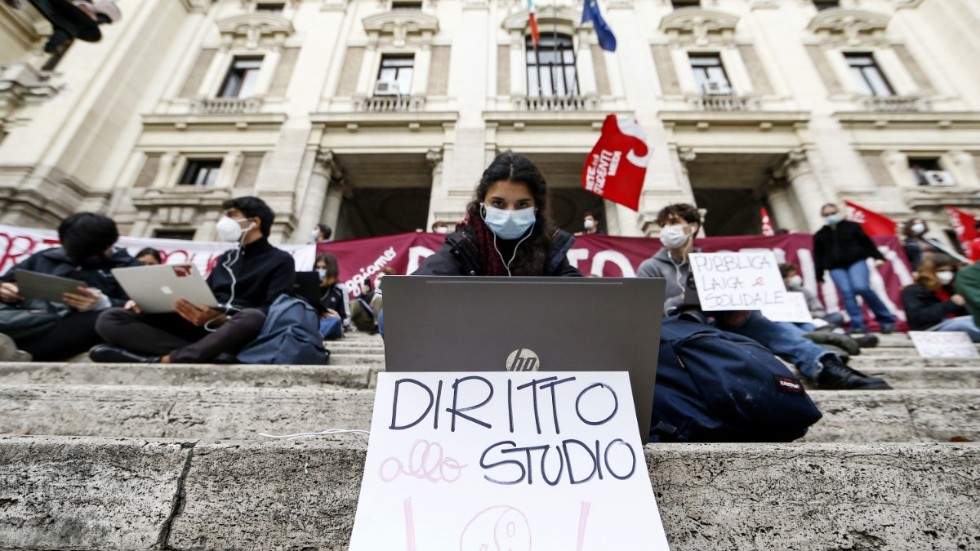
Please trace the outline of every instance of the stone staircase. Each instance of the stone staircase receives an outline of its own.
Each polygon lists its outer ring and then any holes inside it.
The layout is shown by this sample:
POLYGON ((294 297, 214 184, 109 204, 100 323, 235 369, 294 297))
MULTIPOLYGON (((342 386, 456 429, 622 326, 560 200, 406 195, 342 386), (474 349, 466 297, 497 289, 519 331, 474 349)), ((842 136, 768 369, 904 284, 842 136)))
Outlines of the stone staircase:
MULTIPOLYGON (((29 364, 0 364, 0 549, 345 549, 352 529, 366 449, 366 437, 354 434, 286 441, 267 439, 258 433, 287 434, 338 428, 369 429, 375 380, 385 361, 380 337, 356 334, 331 345, 331 366, 29 364)), ((789 444, 647 445, 646 460, 671 548, 675 550, 740 549, 980 549, 980 444, 950 440, 980 441, 980 361, 918 358, 905 335, 888 335, 879 346, 850 361, 857 369, 886 378, 896 390, 883 392, 811 391, 825 416, 801 442, 789 444)))

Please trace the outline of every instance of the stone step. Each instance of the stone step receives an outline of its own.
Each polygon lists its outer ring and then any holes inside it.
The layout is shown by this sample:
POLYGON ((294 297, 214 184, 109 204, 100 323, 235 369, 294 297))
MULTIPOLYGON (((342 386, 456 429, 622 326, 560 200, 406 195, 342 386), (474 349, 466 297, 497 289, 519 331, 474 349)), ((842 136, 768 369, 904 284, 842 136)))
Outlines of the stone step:
MULTIPOLYGON (((31 363, 27 364, 1 363, 0 368, 0 385, 21 384, 70 385, 117 385, 207 387, 250 387, 279 388, 336 386, 350 388, 369 388, 374 386, 378 372, 383 370, 383 364, 361 364, 318 366, 294 366, 187 364, 176 365, 31 363)), ((907 362, 900 358, 884 362, 870 361, 866 358, 858 357, 851 360, 851 365, 868 374, 883 377, 896 389, 980 389, 980 368, 973 360, 933 359, 918 362, 907 362)))
MULTIPOLYGON (((320 388, 218 388, 171 386, 99 385, 46 385, 27 384, 0 386, 0 434, 24 434, 231 439, 252 439, 257 433, 284 434, 320 431, 333 428, 365 430, 369 428, 374 396, 372 389, 320 388)), ((811 429, 805 440, 816 442, 887 442, 946 441, 956 436, 980 441, 980 390, 812 391, 811 395, 825 417, 811 429)))
MULTIPOLYGON (((346 549, 352 531, 367 446, 361 435, 287 442, 114 439, 67 437, 0 437, 0 548, 99 550, 173 549, 346 549)), ((980 548, 980 444, 698 444, 648 445, 644 457, 672 551, 775 549, 869 549, 908 550, 980 548)), ((402 530, 395 518, 387 529, 402 530)), ((461 493, 459 507, 468 503, 461 493)))

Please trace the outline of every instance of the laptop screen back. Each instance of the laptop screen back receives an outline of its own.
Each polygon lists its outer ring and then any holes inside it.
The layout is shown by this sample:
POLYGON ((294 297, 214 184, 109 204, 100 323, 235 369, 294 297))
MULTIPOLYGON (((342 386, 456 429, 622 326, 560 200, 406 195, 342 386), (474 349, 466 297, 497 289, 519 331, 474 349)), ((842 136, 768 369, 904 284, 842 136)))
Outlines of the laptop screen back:
POLYGON ((548 371, 629 371, 640 435, 644 443, 648 439, 666 281, 646 278, 546 278, 388 276, 385 280, 384 309, 386 370, 391 372, 535 370, 548 371))

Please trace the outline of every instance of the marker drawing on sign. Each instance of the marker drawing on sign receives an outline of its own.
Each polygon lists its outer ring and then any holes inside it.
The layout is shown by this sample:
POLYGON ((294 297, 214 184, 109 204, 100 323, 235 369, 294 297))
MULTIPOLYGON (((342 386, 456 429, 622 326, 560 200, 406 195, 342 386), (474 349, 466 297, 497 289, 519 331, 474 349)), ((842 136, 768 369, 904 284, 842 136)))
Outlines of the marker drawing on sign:
POLYGON ((587 526, 591 503, 587 501, 580 502, 580 511, 577 542, 576 551, 583 551, 584 547, 586 527, 587 526))
POLYGON ((425 440, 417 440, 413 445, 409 453, 407 466, 396 457, 389 457, 381 463, 378 474, 383 481, 390 482, 404 475, 414 478, 435 483, 443 481, 449 483, 456 482, 461 475, 461 471, 468 465, 463 465, 453 458, 444 456, 443 448, 439 443, 429 442, 425 440))
POLYGON ((511 506, 499 505, 486 508, 475 515, 466 525, 460 537, 459 544, 459 551, 532 551, 532 536, 529 521, 523 512, 511 506))
POLYGON ((403 505, 404 516, 406 524, 406 543, 407 551, 416 551, 416 541, 414 521, 414 513, 412 505, 412 498, 408 498, 404 500, 403 505))

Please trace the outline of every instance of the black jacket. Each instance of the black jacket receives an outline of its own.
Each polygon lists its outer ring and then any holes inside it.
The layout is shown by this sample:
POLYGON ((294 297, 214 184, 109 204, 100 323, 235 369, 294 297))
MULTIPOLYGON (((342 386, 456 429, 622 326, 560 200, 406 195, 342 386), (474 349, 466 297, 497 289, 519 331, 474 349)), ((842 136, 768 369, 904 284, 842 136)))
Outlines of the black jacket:
MULTIPOLYGON (((906 313, 909 330, 925 330, 943 321, 948 315, 961 316, 968 315, 968 310, 963 306, 957 305, 951 301, 942 301, 939 296, 929 290, 921 284, 913 284, 904 288, 901 293, 901 299, 906 313)), ((956 292, 950 288, 946 289, 951 295, 956 292)))
MULTIPOLYGON (((479 254, 476 236, 467 228, 448 235, 444 243, 436 253, 426 258, 413 275, 433 275, 448 276, 471 275, 485 275, 480 272, 479 254)), ((581 277, 579 270, 569 264, 566 255, 576 239, 572 235, 562 230, 556 230, 553 240, 553 246, 548 257, 543 275, 562 277, 581 277)))
POLYGON ((110 299, 113 306, 122 306, 129 299, 111 272, 113 268, 139 266, 143 265, 123 249, 114 249, 111 255, 96 264, 81 265, 71 258, 62 247, 37 252, 13 267, 0 278, 4 282, 14 281, 16 272, 20 270, 30 271, 78 280, 89 287, 98 289, 110 299))
POLYGON ((238 308, 260 308, 266 311, 279 295, 291 292, 295 278, 295 263, 290 254, 272 246, 264 236, 258 240, 241 248, 240 258, 231 265, 230 273, 226 266, 230 259, 234 259, 237 249, 229 250, 222 254, 212 270, 207 281, 219 303, 224 304, 231 300, 233 305, 238 308), (232 298, 233 277, 234 273, 234 298, 232 298))
POLYGON ((320 301, 323 308, 334 310, 340 315, 342 319, 346 319, 350 316, 345 306, 344 291, 341 286, 335 284, 325 289, 321 288, 320 292, 321 296, 320 301))
POLYGON ((859 261, 869 258, 884 260, 883 256, 874 243, 863 230, 859 224, 845 220, 832 227, 828 225, 823 226, 814 236, 814 258, 816 270, 816 279, 821 281, 825 272, 837 268, 846 268, 859 261))

